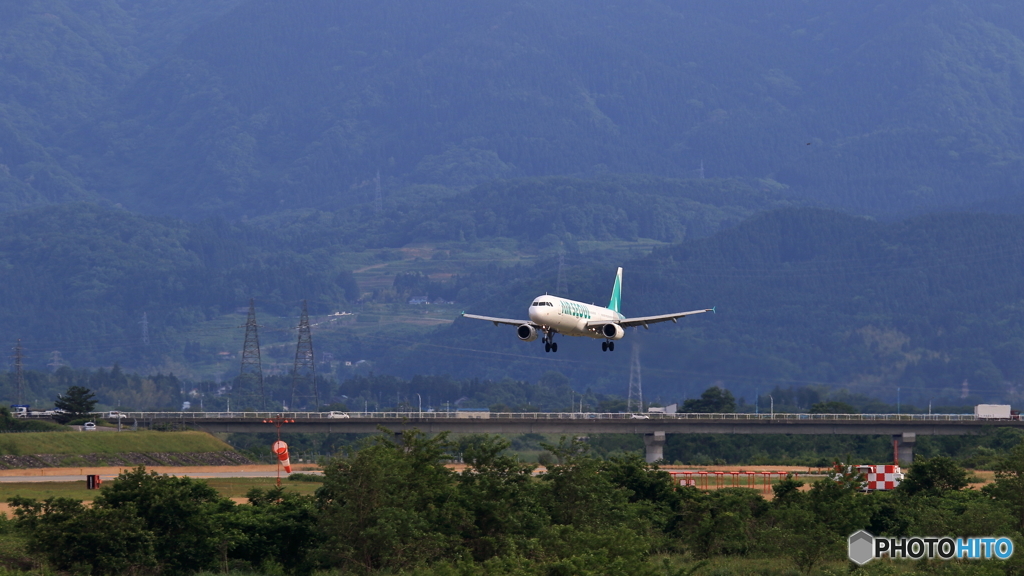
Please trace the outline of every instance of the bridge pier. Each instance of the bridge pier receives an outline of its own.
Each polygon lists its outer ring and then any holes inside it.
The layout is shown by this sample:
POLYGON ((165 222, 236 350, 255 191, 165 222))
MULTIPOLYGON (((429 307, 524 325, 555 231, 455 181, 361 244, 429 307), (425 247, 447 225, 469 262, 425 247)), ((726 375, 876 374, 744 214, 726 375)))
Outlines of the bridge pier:
POLYGON ((895 434, 891 437, 897 444, 897 457, 901 467, 909 467, 913 461, 913 452, 916 441, 916 432, 905 432, 901 434, 895 434))
POLYGON ((666 436, 664 431, 657 431, 656 432, 644 434, 644 441, 646 450, 645 459, 647 463, 653 463, 664 458, 664 448, 666 441, 666 436))

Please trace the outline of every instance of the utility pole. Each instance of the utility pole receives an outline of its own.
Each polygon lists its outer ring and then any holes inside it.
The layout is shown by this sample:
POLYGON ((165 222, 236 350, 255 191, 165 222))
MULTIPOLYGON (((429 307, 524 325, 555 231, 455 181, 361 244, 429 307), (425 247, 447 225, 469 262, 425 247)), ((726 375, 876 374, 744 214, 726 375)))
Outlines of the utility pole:
POLYGON ((382 195, 380 177, 380 171, 378 170, 376 174, 375 181, 375 195, 374 208, 377 215, 381 214, 383 210, 382 201, 382 195))
MULTIPOLYGON (((292 410, 296 410, 296 391, 300 385, 308 383, 312 388, 313 395, 315 402, 316 410, 319 411, 319 402, 318 387, 316 382, 314 354, 307 310, 307 303, 303 299, 300 321, 298 328, 298 340, 293 371, 293 381, 290 406, 292 410)), ((305 392, 308 399, 308 390, 304 390, 300 393, 305 392)))
POLYGON ((258 327, 255 314, 254 301, 251 297, 247 321, 245 325, 246 330, 240 369, 240 384, 245 383, 247 388, 255 380, 259 387, 260 404, 261 408, 265 409, 264 385, 258 336, 258 327))
POLYGON ((138 323, 141 325, 142 344, 148 346, 150 342, 148 332, 148 323, 147 314, 145 311, 142 316, 142 320, 138 323))
POLYGON ((23 362, 23 357, 21 343, 21 339, 19 338, 16 345, 13 358, 14 360, 15 374, 16 394, 17 403, 22 404, 24 385, 23 362))
POLYGON ((641 370, 639 357, 640 345, 634 337, 632 345, 630 375, 627 408, 627 412, 642 412, 643 406, 641 378, 641 370))

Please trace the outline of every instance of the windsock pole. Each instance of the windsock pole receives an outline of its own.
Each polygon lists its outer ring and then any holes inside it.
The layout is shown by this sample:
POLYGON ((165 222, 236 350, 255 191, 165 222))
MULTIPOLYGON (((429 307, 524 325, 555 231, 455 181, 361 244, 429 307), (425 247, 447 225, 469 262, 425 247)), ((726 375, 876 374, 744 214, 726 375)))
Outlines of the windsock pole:
POLYGON ((276 417, 263 420, 264 423, 274 424, 277 429, 277 440, 272 446, 272 451, 277 460, 277 487, 281 487, 281 480, 280 475, 282 463, 286 472, 290 474, 292 469, 287 448, 287 444, 280 439, 281 433, 281 426, 286 423, 294 423, 295 419, 287 419, 281 414, 276 417))

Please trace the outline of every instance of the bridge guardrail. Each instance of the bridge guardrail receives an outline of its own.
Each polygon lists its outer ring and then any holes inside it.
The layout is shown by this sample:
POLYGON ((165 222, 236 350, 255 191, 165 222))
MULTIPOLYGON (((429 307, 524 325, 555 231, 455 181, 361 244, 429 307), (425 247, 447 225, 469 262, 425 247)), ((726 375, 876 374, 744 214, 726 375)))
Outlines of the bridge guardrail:
POLYGON ((803 420, 826 421, 933 421, 939 422, 962 421, 987 421, 992 419, 980 419, 971 414, 815 414, 789 413, 762 414, 740 413, 684 413, 668 414, 646 413, 642 414, 575 412, 569 413, 547 412, 521 413, 495 412, 347 412, 345 417, 332 416, 329 412, 190 412, 123 412, 123 419, 197 421, 208 419, 233 419, 260 420, 280 417, 304 421, 315 420, 336 421, 340 423, 347 419, 371 418, 375 420, 452 419, 531 420, 569 420, 588 419, 611 420, 687 420, 784 421, 803 420))

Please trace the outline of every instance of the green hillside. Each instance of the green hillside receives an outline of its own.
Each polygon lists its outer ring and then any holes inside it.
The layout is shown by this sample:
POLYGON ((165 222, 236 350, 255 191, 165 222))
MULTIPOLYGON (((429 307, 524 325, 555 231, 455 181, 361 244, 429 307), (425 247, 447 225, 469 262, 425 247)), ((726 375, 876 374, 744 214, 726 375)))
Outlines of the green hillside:
POLYGON ((97 0, 93 2, 70 2, 62 0, 28 0, 20 2, 8 2, 0 6, 0 208, 9 209, 55 202, 66 202, 97 198, 82 180, 74 159, 68 161, 60 146, 62 135, 100 111, 107 102, 198 27, 228 11, 239 0, 174 0, 156 3, 145 0, 97 0))
MULTIPOLYGON (((822 210, 788 209, 761 215, 709 238, 656 249, 648 257, 624 261, 623 313, 631 316, 717 306, 717 312, 627 335, 641 346, 644 390, 665 402, 691 398, 718 382, 750 400, 776 386, 840 386, 896 404, 896 387, 901 388, 903 402, 965 405, 987 399, 1016 400, 1015 384, 1024 380, 1024 321, 1020 289, 1024 267, 1024 222, 1021 217, 954 214, 927 216, 896 223, 881 223, 822 210)), ((505 374, 534 381, 549 369, 569 375, 575 387, 625 395, 629 378, 629 340, 614 354, 601 354, 596 341, 564 338, 557 356, 517 340, 513 331, 465 319, 417 343, 381 338, 388 346, 380 362, 408 375, 422 373, 428 365, 432 373, 499 378, 505 374)), ((551 288, 550 268, 492 270, 482 299, 466 311, 506 317, 523 316, 523 303, 551 288)), ((568 275, 569 297, 600 303, 607 300, 616 263, 575 262, 568 275)))
POLYGON ((936 207, 959 206, 1019 193, 1022 156, 1020 108, 1024 54, 1024 7, 992 1, 899 2, 869 12, 854 4, 824 5, 788 0, 766 4, 744 0, 686 3, 652 0, 632 4, 520 1, 509 7, 452 0, 439 7, 401 0, 392 3, 311 1, 295 5, 259 0, 98 1, 87 5, 60 0, 32 0, 0 9, 0 209, 101 198, 144 212, 194 218, 218 214, 233 219, 294 209, 340 209, 373 202, 378 171, 386 196, 421 192, 436 197, 492 180, 553 175, 650 174, 664 177, 769 178, 824 205, 876 214, 911 213, 936 207))
POLYGON ((113 454, 130 452, 151 453, 221 452, 231 450, 231 446, 204 432, 157 432, 139 431, 116 433, 101 432, 91 433, 24 433, 0 435, 0 455, 65 454, 81 455, 86 454, 113 454))
MULTIPOLYGON (((254 297, 265 324, 263 335, 266 348, 267 360, 293 360, 293 328, 302 299, 308 301, 311 314, 322 315, 352 308, 361 300, 363 312, 396 316, 387 306, 407 300, 415 290, 465 306, 478 294, 480 268, 503 260, 532 262, 540 253, 587 251, 587 242, 646 250, 655 244, 708 236, 762 210, 794 203, 769 183, 728 180, 682 181, 646 177, 589 179, 556 177, 488 183, 444 199, 414 198, 390 204, 381 215, 351 211, 295 213, 248 223, 228 223, 217 219, 187 222, 135 215, 123 210, 76 204, 0 214, 0 260, 7 274, 0 286, 0 298, 15 305, 0 309, 0 331, 21 337, 29 367, 41 368, 54 362, 53 351, 60 352, 60 361, 75 367, 120 364, 130 369, 219 377, 230 365, 211 362, 220 351, 238 352, 248 300, 254 297), (146 314, 149 345, 143 342, 140 322, 146 314), (202 372, 186 367, 198 361, 207 364, 202 372), (418 246, 407 257, 401 250, 410 245, 418 246)), ((167 407, 166 402, 138 387, 134 398, 103 394, 113 405, 167 407)), ((449 309, 440 321, 450 321, 455 311, 449 309)))
POLYGON ((405 0, 390 3, 310 1, 298 5, 249 0, 202 29, 120 93, 108 109, 62 140, 62 146, 80 157, 75 170, 91 190, 133 209, 186 216, 219 214, 234 218, 297 208, 335 208, 373 202, 377 172, 387 193, 398 193, 412 185, 466 186, 496 179, 559 174, 645 173, 663 176, 771 178, 827 205, 881 214, 965 204, 1019 190, 1022 159, 1020 105, 1024 59, 1024 7, 989 1, 911 2, 887 5, 869 13, 856 4, 828 5, 789 0, 767 4, 738 0, 681 4, 668 1, 578 3, 522 0, 511 6, 452 1, 441 7, 405 0))

